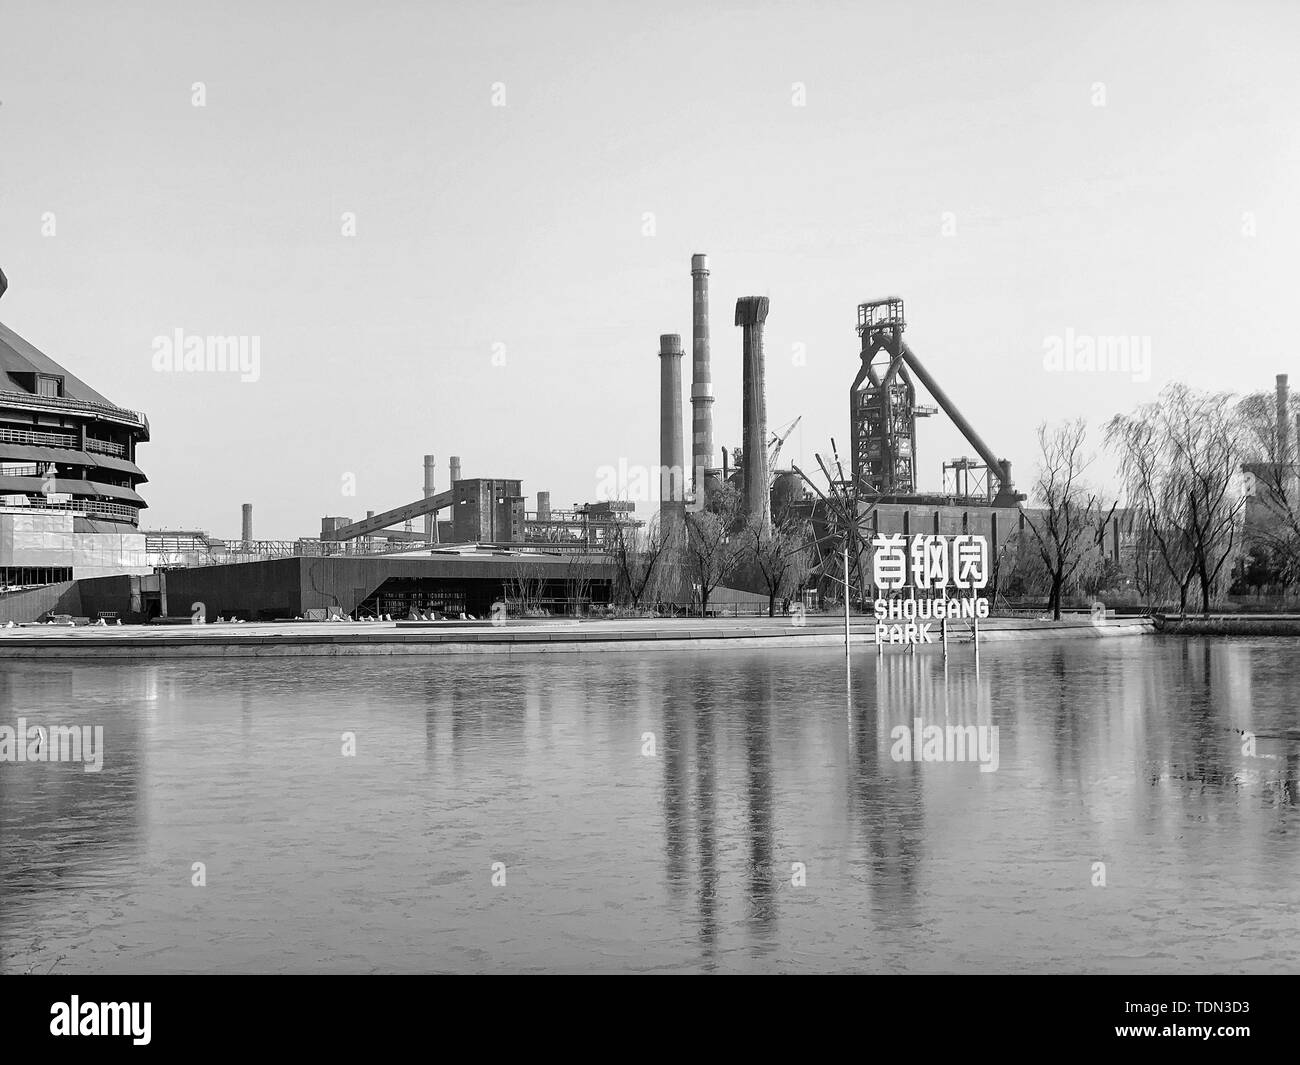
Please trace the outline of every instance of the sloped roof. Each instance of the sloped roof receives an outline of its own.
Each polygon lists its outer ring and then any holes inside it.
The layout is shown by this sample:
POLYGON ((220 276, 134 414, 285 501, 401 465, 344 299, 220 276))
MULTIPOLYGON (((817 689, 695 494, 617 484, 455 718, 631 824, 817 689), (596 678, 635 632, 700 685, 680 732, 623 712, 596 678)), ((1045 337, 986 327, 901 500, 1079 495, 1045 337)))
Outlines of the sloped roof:
POLYGON ((12 391, 32 392, 29 386, 13 375, 36 373, 60 376, 64 379, 64 398, 115 406, 112 402, 91 388, 6 326, 0 322, 0 389, 12 391))

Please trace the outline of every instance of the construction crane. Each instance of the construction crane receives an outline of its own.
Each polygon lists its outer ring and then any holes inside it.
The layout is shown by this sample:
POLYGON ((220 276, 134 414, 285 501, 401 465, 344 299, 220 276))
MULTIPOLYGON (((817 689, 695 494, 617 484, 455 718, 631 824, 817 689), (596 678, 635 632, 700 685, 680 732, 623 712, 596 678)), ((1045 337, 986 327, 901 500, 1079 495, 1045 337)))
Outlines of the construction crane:
POLYGON ((769 443, 768 470, 773 471, 776 467, 776 462, 784 444, 802 419, 801 415, 793 419, 781 433, 772 432, 772 439, 769 443))

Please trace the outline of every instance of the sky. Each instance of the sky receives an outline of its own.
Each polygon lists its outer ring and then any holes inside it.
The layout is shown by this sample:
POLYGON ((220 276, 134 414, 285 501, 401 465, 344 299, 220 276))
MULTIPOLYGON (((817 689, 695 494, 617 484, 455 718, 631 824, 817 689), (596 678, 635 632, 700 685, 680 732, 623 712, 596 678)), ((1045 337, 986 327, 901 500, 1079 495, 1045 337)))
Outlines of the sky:
MULTIPOLYGON (((148 414, 153 440, 140 448, 146 528, 197 528, 237 537, 241 503, 253 503, 257 538, 318 536, 321 517, 388 510, 422 496, 422 455, 437 455, 439 489, 456 454, 466 477, 517 478, 559 507, 596 498, 604 467, 658 463, 659 334, 680 333, 690 352, 692 253, 710 255, 715 446, 740 444, 741 335, 733 323, 737 297, 765 294, 768 426, 803 416, 781 458, 807 464, 834 439, 845 454, 848 390, 858 367, 857 304, 890 295, 906 300, 909 345, 1027 490, 1034 477, 1037 425, 1086 417, 1098 452, 1104 420, 1152 399, 1173 379, 1212 390, 1271 391, 1276 373, 1300 374, 1293 326, 1300 236, 1300 6, 1290 2, 685 4, 549 3, 31 3, 7 0, 0 16, 0 264, 10 280, 0 320, 119 405, 148 414), (257 338, 258 374, 159 371, 156 338, 183 335, 257 338), (1052 343, 1125 336, 1150 356, 1149 374, 1046 366, 1052 343)), ((919 424, 919 486, 938 490, 943 460, 974 451, 944 417, 919 424)), ((1105 486, 1114 463, 1102 452, 1092 475, 1105 486)))

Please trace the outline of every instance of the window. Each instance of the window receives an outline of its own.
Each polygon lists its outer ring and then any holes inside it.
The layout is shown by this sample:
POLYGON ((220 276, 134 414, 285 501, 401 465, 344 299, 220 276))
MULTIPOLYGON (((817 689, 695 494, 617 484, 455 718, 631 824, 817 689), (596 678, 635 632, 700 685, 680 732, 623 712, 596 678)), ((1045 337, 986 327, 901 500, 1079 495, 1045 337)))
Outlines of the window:
POLYGON ((37 375, 36 382, 36 395, 57 398, 62 397, 63 389, 63 379, 59 377, 46 375, 37 375))

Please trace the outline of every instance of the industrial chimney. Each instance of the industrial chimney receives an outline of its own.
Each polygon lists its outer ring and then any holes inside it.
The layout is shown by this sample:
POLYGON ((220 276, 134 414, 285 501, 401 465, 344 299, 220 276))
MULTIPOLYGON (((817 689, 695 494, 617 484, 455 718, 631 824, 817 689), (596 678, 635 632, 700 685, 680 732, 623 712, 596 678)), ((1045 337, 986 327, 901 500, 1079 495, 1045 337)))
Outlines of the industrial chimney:
POLYGON ((695 254, 692 258, 693 306, 693 371, 691 391, 692 419, 692 476, 697 500, 701 499, 705 490, 705 473, 713 465, 713 411, 714 398, 711 381, 708 286, 709 272, 707 254, 695 254))
POLYGON ((742 297, 736 303, 735 324, 743 328, 743 411, 742 444, 744 457, 742 487, 742 512, 746 519, 757 518, 765 528, 770 525, 770 487, 767 468, 767 429, 765 391, 765 370, 763 344, 763 330, 769 307, 768 297, 742 297))
POLYGON ((665 334, 660 336, 661 384, 660 506, 661 524, 666 527, 678 515, 684 513, 684 463, 682 433, 683 425, 681 378, 682 342, 679 334, 665 334))
POLYGON ((252 516, 253 508, 251 503, 244 503, 242 506, 242 540, 245 548, 247 550, 253 539, 253 518, 252 516))
POLYGON ((1276 461, 1283 466, 1291 462, 1290 431, 1288 375, 1279 373, 1276 377, 1276 461))
MULTIPOLYGON (((423 486, 424 498, 428 499, 435 495, 435 471, 436 457, 430 453, 423 457, 424 471, 424 482, 423 486)), ((435 542, 437 537, 437 528, 436 515, 431 512, 425 515, 424 530, 424 539, 426 543, 435 542)))
POLYGON ((549 521, 551 516, 551 497, 550 492, 539 492, 537 494, 537 517, 539 521, 549 521))
POLYGON ((461 460, 457 455, 450 458, 450 483, 449 488, 453 488, 456 483, 461 480, 461 460))

